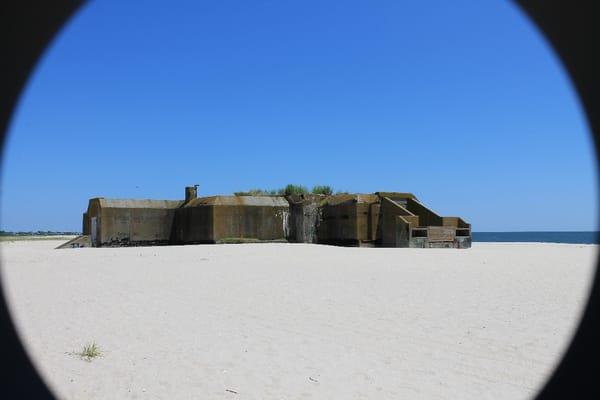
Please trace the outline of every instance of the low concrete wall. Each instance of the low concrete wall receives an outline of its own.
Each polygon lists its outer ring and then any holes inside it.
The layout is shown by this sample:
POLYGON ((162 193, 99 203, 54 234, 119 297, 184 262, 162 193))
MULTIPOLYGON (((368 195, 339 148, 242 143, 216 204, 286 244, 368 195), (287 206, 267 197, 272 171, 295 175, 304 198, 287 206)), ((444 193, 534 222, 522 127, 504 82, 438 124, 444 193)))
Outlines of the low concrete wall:
POLYGON ((469 224, 464 221, 459 217, 442 217, 443 222, 443 226, 454 226, 458 228, 462 228, 465 229, 470 228, 470 224, 469 224))
POLYGON ((409 243, 409 247, 414 248, 458 248, 463 249, 471 247, 471 237, 455 238, 453 241, 435 242, 430 241, 426 238, 422 238, 412 238, 409 243))

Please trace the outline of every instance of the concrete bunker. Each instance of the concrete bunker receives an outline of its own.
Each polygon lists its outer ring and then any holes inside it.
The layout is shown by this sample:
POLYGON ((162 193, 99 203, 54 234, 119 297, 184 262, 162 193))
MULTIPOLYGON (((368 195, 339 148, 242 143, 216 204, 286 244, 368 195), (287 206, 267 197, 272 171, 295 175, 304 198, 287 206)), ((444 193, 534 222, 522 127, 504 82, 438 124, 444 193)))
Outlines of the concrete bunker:
POLYGON ((90 199, 87 211, 83 215, 83 234, 89 236, 89 241, 94 247, 115 246, 283 241, 302 243, 317 243, 347 246, 413 247, 430 248, 435 247, 466 248, 471 247, 471 225, 458 217, 442 217, 424 205, 412 193, 392 192, 378 192, 370 194, 310 195, 211 196, 198 198, 196 185, 185 188, 185 200, 132 200, 96 198, 90 199))

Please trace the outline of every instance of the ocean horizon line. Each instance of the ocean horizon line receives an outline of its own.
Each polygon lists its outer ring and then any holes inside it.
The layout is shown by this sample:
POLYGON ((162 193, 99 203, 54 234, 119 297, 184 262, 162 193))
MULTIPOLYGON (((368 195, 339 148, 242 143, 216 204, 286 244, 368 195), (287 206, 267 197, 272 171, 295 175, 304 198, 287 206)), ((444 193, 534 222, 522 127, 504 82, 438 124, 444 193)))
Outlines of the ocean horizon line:
POLYGON ((472 231, 472 242, 525 242, 548 243, 588 244, 600 244, 600 231, 514 231, 496 232, 472 231))

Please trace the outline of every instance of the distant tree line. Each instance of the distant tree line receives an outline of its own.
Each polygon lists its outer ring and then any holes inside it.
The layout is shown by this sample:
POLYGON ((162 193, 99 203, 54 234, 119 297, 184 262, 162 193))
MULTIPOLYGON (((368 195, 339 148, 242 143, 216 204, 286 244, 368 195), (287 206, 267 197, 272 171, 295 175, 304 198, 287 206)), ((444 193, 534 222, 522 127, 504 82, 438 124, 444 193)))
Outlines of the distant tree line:
POLYGON ((60 231, 20 231, 16 232, 6 231, 0 230, 0 236, 63 236, 80 235, 82 232, 60 231))
MULTIPOLYGON (((310 193, 314 194, 331 195, 335 193, 332 187, 328 185, 314 185, 310 191, 306 186, 293 184, 289 184, 283 188, 266 190, 264 189, 251 189, 246 191, 234 192, 234 195, 239 196, 248 196, 281 195, 279 196, 288 195, 308 194, 310 193)), ((338 191, 334 194, 348 194, 348 192, 342 191, 338 191)))

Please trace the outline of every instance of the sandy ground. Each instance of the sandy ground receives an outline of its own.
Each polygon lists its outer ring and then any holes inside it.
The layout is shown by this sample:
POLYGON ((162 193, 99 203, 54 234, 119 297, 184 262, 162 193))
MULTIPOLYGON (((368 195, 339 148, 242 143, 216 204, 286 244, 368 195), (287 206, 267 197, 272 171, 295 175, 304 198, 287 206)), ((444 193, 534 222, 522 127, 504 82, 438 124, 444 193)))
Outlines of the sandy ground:
POLYGON ((570 339, 587 297, 598 246, 539 244, 476 244, 470 250, 345 248, 298 244, 257 244, 98 249, 53 249, 60 241, 0 243, 3 285, 19 330, 37 367, 56 394, 63 399, 520 399, 531 398, 554 367, 570 339), (103 354, 88 362, 73 354, 95 340, 103 354))

